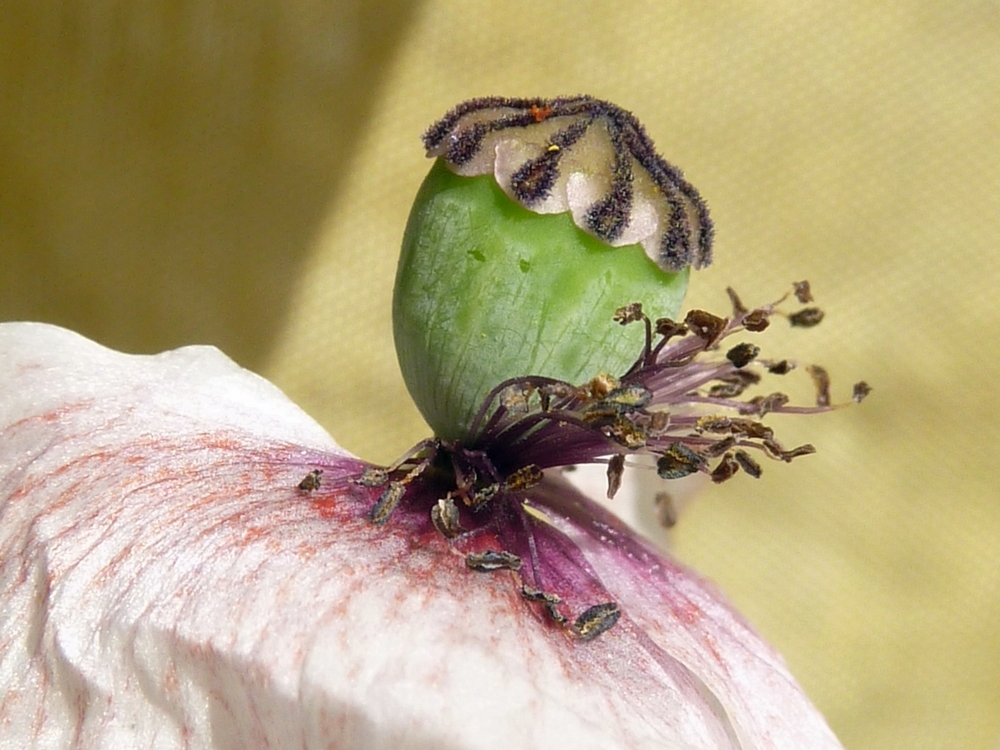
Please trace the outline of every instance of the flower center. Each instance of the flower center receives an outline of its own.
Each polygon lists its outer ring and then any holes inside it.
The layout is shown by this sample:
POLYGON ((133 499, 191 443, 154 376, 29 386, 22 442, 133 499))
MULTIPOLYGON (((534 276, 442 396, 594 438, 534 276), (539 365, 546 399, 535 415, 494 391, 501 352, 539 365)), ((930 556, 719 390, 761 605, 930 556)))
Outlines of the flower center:
MULTIPOLYGON (((807 282, 801 282, 777 302, 749 310, 732 290, 728 290, 733 309, 729 318, 693 309, 681 323, 663 318, 651 321, 638 302, 619 308, 613 319, 621 325, 640 324, 645 328, 645 343, 631 367, 621 375, 599 374, 583 385, 532 375, 506 380, 492 389, 474 418, 467 442, 424 439, 388 467, 367 466, 354 483, 380 493, 369 514, 373 524, 386 525, 400 506, 424 515, 441 536, 453 543, 473 543, 477 537, 504 540, 505 549, 473 549, 465 558, 468 569, 481 572, 508 571, 520 577, 523 598, 540 606, 550 620, 584 641, 613 627, 620 614, 614 602, 593 603, 571 620, 562 610, 568 593, 548 586, 547 581, 572 581, 574 576, 545 568, 565 564, 565 555, 547 556, 539 552, 538 535, 554 533, 546 515, 546 492, 542 491, 548 470, 589 462, 607 465, 607 498, 617 493, 630 456, 653 455, 658 475, 667 481, 702 472, 718 484, 741 471, 756 479, 763 470, 753 454, 786 462, 815 451, 811 444, 785 449, 762 419, 769 413, 816 413, 832 410, 829 377, 821 366, 807 367, 817 390, 815 406, 794 406, 782 392, 743 396, 767 374, 781 376, 795 368, 793 361, 761 358, 759 347, 746 341, 723 345, 731 336, 764 332, 775 315, 787 318, 791 325, 810 327, 822 320, 822 311, 812 306, 787 314, 780 307, 793 295, 802 304, 813 301, 807 282), (525 568, 524 555, 532 558, 525 568)), ((853 401, 861 401, 871 389, 863 382, 854 386, 853 401)), ((319 478, 310 473, 299 487, 310 487, 319 478)))

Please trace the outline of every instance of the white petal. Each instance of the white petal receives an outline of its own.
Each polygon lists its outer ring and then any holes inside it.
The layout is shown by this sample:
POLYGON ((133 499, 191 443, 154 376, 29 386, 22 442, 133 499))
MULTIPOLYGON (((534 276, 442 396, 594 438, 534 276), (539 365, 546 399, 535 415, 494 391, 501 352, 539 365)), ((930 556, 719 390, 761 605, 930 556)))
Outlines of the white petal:
MULTIPOLYGON (((342 476, 359 465, 274 387, 207 347, 191 347, 155 356, 119 355, 62 329, 36 324, 0 324, 0 616, 0 721, 5 746, 47 748, 296 747, 382 748, 552 748, 836 747, 816 729, 818 721, 777 658, 696 579, 674 567, 669 581, 710 615, 704 637, 724 641, 722 655, 734 669, 732 680, 706 658, 695 627, 672 633, 679 616, 662 592, 619 591, 632 623, 583 644, 550 627, 521 599, 508 574, 472 574, 441 537, 416 537, 400 522, 377 528, 365 519, 342 476), (767 701, 807 729, 783 732, 755 725, 740 701, 767 701), (330 484, 307 494, 296 485, 312 468, 323 468, 330 484), (640 626, 654 635, 656 648, 643 652, 640 626), (789 739, 817 739, 814 744, 789 744, 789 739), (738 659, 744 637, 747 667, 738 659), (676 650, 664 661, 658 649, 676 650)), ((644 577, 583 540, 583 545, 610 584, 632 586, 644 577)))
POLYGON ((575 541, 589 563, 630 618, 649 639, 646 651, 653 651, 667 661, 667 668, 687 672, 703 686, 733 737, 739 740, 735 748, 801 748, 837 750, 841 745, 795 681, 779 655, 735 612, 713 586, 635 537, 614 516, 600 508, 588 508, 585 516, 569 503, 556 500, 552 506, 557 512, 561 506, 571 511, 568 517, 551 514, 552 522, 575 541))

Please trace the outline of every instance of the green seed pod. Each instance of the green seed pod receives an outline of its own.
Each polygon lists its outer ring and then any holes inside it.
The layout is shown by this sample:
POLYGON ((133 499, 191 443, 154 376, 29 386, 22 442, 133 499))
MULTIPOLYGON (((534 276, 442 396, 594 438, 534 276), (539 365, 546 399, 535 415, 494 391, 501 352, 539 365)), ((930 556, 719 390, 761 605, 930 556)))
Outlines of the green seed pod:
POLYGON ((702 267, 710 261, 712 227, 703 201, 678 170, 659 158, 635 117, 611 104, 587 96, 552 100, 488 98, 465 102, 432 127, 423 138, 429 155, 438 158, 417 195, 405 232, 394 291, 393 314, 396 349, 406 386, 437 437, 450 441, 475 442, 468 433, 474 416, 493 387, 510 378, 538 375, 580 384, 601 372, 623 373, 633 362, 645 335, 639 326, 621 327, 611 319, 618 308, 638 300, 657 315, 675 316, 687 286, 688 266, 702 267))

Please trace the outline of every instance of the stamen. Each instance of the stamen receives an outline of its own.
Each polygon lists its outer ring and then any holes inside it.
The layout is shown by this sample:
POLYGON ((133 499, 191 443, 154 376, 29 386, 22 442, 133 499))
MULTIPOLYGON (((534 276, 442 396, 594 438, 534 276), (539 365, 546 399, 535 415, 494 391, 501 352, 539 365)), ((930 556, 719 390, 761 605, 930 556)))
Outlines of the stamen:
MULTIPOLYGON (((532 375, 497 384, 477 413, 468 444, 431 439, 419 443, 388 467, 367 467, 354 481, 358 486, 381 491, 369 514, 374 524, 386 524, 401 505, 417 509, 450 544, 462 545, 489 529, 506 549, 469 551, 464 558, 469 569, 486 572, 507 569, 521 580, 521 596, 528 602, 541 605, 548 619, 583 641, 596 637, 615 625, 621 612, 613 601, 588 607, 571 623, 559 607, 578 607, 582 596, 599 601, 600 582, 587 583, 583 592, 573 590, 587 576, 564 576, 558 568, 579 557, 545 514, 548 493, 547 469, 585 463, 606 463, 609 500, 619 491, 629 455, 646 454, 655 458, 657 474, 666 481, 702 472, 718 484, 742 473, 758 479, 763 469, 751 452, 784 462, 815 452, 811 444, 785 449, 762 419, 770 413, 819 413, 843 406, 832 404, 829 373, 815 364, 807 367, 817 392, 816 406, 793 406, 785 393, 777 391, 745 398, 744 391, 760 384, 763 372, 784 375, 795 367, 789 360, 765 360, 758 345, 745 341, 723 349, 722 340, 737 333, 763 331, 786 298, 812 299, 807 282, 800 282, 779 301, 750 310, 731 289, 732 319, 696 310, 688 313, 683 324, 660 318, 653 324, 638 303, 622 306, 613 319, 623 325, 642 322, 648 335, 632 366, 621 376, 601 372, 582 386, 532 375)), ((658 515, 667 527, 676 521, 676 509, 666 493, 657 496, 658 515)), ((853 386, 852 399, 860 402, 872 389, 863 380, 853 386)), ((312 471, 299 486, 307 491, 320 476, 312 471)), ((823 316, 817 308, 809 308, 814 321, 823 316)))

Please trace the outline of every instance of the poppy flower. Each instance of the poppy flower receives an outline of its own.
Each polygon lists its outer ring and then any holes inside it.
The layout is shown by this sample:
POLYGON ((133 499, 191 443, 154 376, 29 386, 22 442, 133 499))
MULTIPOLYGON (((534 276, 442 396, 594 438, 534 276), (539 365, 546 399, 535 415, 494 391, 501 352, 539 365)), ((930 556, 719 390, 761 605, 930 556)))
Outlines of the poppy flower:
MULTIPOLYGON (((633 115, 590 96, 545 100, 490 97, 460 105, 427 131, 424 145, 436 162, 415 203, 403 243, 393 308, 396 344, 405 381, 434 433, 386 467, 350 455, 274 387, 208 347, 189 347, 153 356, 118 354, 61 328, 31 323, 0 324, 0 686, 0 721, 7 739, 36 747, 498 747, 839 748, 838 742, 777 655, 708 583, 649 544, 563 474, 568 467, 590 463, 606 467, 606 495, 614 496, 628 468, 650 457, 663 482, 701 472, 717 482, 762 472, 759 457, 787 461, 812 451, 811 445, 785 448, 762 420, 771 412, 817 412, 833 408, 827 372, 811 366, 817 403, 795 407, 780 391, 751 395, 764 375, 781 376, 795 367, 791 360, 764 357, 752 341, 776 316, 809 327, 823 316, 816 307, 784 311, 787 298, 751 309, 732 291, 730 314, 678 313, 690 268, 711 262, 713 228, 704 202, 680 172, 659 157, 633 115)), ((812 301, 807 283, 792 289, 799 304, 812 301)))

